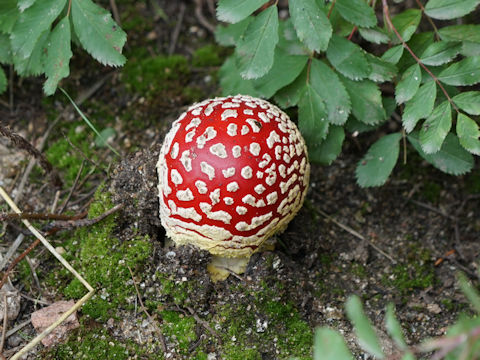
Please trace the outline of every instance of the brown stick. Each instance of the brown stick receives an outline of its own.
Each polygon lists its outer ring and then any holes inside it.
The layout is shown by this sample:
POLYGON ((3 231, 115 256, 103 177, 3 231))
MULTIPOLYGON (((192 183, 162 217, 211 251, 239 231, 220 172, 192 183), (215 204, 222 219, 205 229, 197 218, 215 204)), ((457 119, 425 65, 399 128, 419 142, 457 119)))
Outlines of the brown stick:
POLYGON ((337 0, 333 0, 327 15, 327 18, 330 18, 332 12, 334 8, 336 1, 337 0))
POLYGON ((115 0, 110 0, 110 6, 112 10, 113 16, 114 18, 116 23, 120 26, 121 26, 121 19, 119 13, 118 8, 116 4, 115 0))
POLYGON ((178 18, 176 25, 172 34, 172 38, 170 44, 168 52, 169 55, 172 55, 174 53, 182 24, 186 8, 185 4, 183 2, 179 4, 181 5, 180 6, 178 18))
POLYGON ((210 23, 205 17, 202 10, 203 1, 201 0, 195 0, 195 15, 197 18, 200 24, 213 34, 215 30, 215 26, 210 23))
MULTIPOLYGON (((102 220, 111 214, 117 211, 123 207, 123 204, 119 204, 108 210, 102 214, 95 218, 91 219, 82 219, 86 214, 86 212, 81 214, 77 215, 78 219, 73 219, 65 221, 56 221, 51 224, 47 226, 48 230, 47 235, 50 235, 59 231, 63 229, 69 229, 86 226, 90 226, 102 220)), ((5 272, 2 279, 0 281, 0 289, 2 288, 11 272, 20 261, 26 256, 39 244, 40 240, 37 238, 29 247, 12 262, 5 272)))
POLYGON ((7 269, 4 274, 1 280, 0 281, 0 290, 6 282, 11 272, 21 260, 31 252, 40 242, 40 240, 36 239, 25 251, 16 258, 13 261, 7 269))
POLYGON ((156 331, 159 336, 162 349, 166 354, 167 351, 166 342, 163 334, 161 330, 157 325, 155 321, 150 314, 149 314, 144 305, 139 291, 138 288, 137 282, 135 280, 133 272, 130 267, 130 266, 126 265, 131 275, 132 279, 137 295, 140 305, 142 310, 145 314, 154 327, 156 331))
POLYGON ((0 214, 0 221, 23 220, 23 219, 32 220, 65 220, 63 221, 78 219, 78 215, 73 216, 69 215, 66 215, 50 213, 45 214, 39 213, 32 213, 26 212, 20 214, 12 213, 4 214, 0 214))
POLYGON ((67 197, 62 205, 61 209, 59 211, 60 215, 64 211, 70 200, 72 195, 76 188, 81 175, 84 168, 85 161, 83 159, 80 166, 80 167, 77 173, 76 177, 72 186, 67 196, 67 197))
POLYGON ((435 75, 425 66, 411 49, 406 43, 398 31, 394 26, 390 16, 387 0, 382 0, 383 10, 387 24, 393 31, 403 46, 411 55, 414 59, 432 78, 442 91, 449 102, 456 111, 456 112, 460 112, 458 108, 449 95, 441 83, 435 75))
POLYGON ((24 150, 29 154, 38 160, 43 169, 49 174, 52 182, 55 187, 61 187, 62 183, 57 173, 53 168, 51 164, 47 159, 43 153, 38 150, 24 138, 18 134, 14 133, 14 132, 0 123, 0 135, 1 135, 7 138, 18 148, 24 150))
POLYGON ((4 309, 3 326, 0 343, 0 353, 3 357, 3 350, 6 337, 6 331, 8 323, 8 306, 7 295, 5 292, 4 296, 3 301, 4 299, 4 309))
MULTIPOLYGON (((102 214, 92 219, 84 219, 82 218, 78 219, 74 219, 63 221, 55 221, 45 227, 51 235, 52 232, 57 232, 60 230, 71 229, 79 227, 87 227, 95 224, 102 220, 108 216, 121 209, 125 205, 119 204, 106 211, 102 214)), ((86 214, 87 213, 81 213, 86 214)))
POLYGON ((440 40, 440 36, 438 30, 438 29, 433 21, 429 16, 425 14, 425 9, 423 5, 420 0, 416 0, 417 5, 419 6, 422 12, 425 16, 432 27, 436 36, 437 40, 440 40))

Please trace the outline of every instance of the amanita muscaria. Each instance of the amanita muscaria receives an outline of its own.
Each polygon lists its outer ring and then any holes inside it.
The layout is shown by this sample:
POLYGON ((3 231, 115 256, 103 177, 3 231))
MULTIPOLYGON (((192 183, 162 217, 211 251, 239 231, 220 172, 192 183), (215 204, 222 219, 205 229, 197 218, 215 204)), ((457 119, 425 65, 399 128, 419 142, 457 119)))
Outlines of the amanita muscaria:
POLYGON ((243 272, 250 256, 260 250, 270 236, 284 229, 301 207, 308 187, 310 168, 305 142, 296 126, 282 110, 264 100, 242 95, 207 100, 192 106, 175 121, 167 135, 161 149, 157 166, 159 181, 160 218, 168 236, 178 245, 191 244, 207 250, 215 257, 209 267, 212 277, 217 280, 228 276, 227 268, 238 273, 243 272))

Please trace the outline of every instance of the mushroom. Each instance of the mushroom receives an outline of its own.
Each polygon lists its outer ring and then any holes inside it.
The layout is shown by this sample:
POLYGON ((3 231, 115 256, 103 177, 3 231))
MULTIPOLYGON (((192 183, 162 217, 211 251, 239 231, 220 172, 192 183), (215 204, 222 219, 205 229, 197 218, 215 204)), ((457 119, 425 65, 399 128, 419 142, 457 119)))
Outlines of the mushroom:
POLYGON ((211 253, 214 257, 208 268, 213 280, 225 279, 231 271, 238 273, 244 272, 249 259, 253 253, 267 248, 266 240, 275 233, 283 231, 301 207, 308 187, 310 168, 305 142, 296 126, 282 110, 264 100, 244 95, 210 99, 193 105, 174 122, 163 143, 158 162, 160 217, 167 234, 177 245, 192 244, 211 253))

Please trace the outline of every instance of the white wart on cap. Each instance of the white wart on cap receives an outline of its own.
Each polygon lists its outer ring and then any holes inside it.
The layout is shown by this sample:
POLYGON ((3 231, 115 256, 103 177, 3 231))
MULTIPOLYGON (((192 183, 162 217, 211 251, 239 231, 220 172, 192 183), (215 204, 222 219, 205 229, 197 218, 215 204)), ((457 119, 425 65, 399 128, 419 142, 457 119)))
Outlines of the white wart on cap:
POLYGON ((248 257, 260 247, 266 239, 276 232, 284 229, 302 205, 308 185, 310 169, 305 143, 296 126, 283 111, 266 101, 248 96, 238 95, 229 97, 212 99, 193 105, 174 122, 164 141, 157 165, 159 181, 160 218, 168 236, 178 244, 192 244, 223 257, 248 257))

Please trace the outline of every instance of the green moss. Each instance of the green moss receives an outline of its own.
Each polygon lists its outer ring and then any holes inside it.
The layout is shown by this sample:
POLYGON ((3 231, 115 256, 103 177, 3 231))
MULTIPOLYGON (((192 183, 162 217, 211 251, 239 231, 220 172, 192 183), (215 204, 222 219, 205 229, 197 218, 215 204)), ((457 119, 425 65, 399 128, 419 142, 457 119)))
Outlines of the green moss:
POLYGON ((183 355, 188 355, 190 344, 198 339, 195 330, 196 326, 196 322, 193 317, 187 316, 174 311, 165 310, 161 312, 162 320, 163 318, 162 327, 162 331, 165 336, 175 338, 177 342, 176 350, 183 355))
POLYGON ((167 56, 169 57, 160 56, 144 58, 139 60, 132 58, 122 70, 122 79, 128 89, 147 97, 151 97, 159 95, 163 92, 168 93, 173 91, 180 92, 188 80, 189 70, 188 62, 185 57, 179 55, 167 56))
POLYGON ((26 260, 23 260, 17 265, 16 269, 18 273, 18 277, 22 280, 21 284, 25 286, 25 290, 29 291, 31 289, 32 281, 32 274, 31 269, 26 260))
MULTIPOLYGON (((132 305, 128 304, 126 300, 135 295, 135 290, 131 280, 131 275, 128 266, 134 271, 142 266, 151 253, 151 244, 148 237, 138 237, 122 242, 113 235, 115 224, 115 216, 111 215, 94 226, 79 229, 72 238, 78 239, 79 251, 74 266, 94 288, 98 289, 96 294, 82 308, 83 313, 97 320, 106 321, 109 317, 114 317, 118 308, 132 309, 132 305)), ((112 206, 110 194, 100 187, 95 196, 95 201, 90 205, 89 218, 95 217, 103 213, 112 206)), ((84 295, 86 291, 78 280, 74 279, 63 291, 66 297, 78 298, 84 295)))
POLYGON ((367 276, 367 272, 365 266, 362 265, 362 264, 354 262, 352 264, 350 269, 351 273, 362 279, 366 278, 367 276))
POLYGON ((391 274, 384 275, 382 282, 386 285, 394 286, 403 295, 407 295, 412 289, 424 289, 435 284, 436 279, 430 252, 417 244, 413 243, 408 247, 404 262, 402 262, 397 264, 392 270, 391 274))
POLYGON ((268 286, 259 292, 246 289, 236 289, 247 295, 249 305, 239 303, 233 304, 226 304, 220 307, 217 315, 218 321, 221 325, 222 348, 223 358, 228 359, 247 359, 251 360, 262 359, 262 353, 267 353, 277 359, 287 359, 294 357, 301 359, 310 359, 313 339, 312 331, 292 304, 277 297, 281 290, 273 286, 268 286))
POLYGON ((118 359, 122 360, 131 359, 165 360, 162 352, 157 352, 149 346, 141 346, 131 340, 123 340, 120 342, 107 330, 97 324, 90 324, 90 322, 82 322, 80 327, 74 331, 65 342, 61 343, 50 349, 46 349, 37 355, 37 359, 48 360, 77 360, 93 359, 97 360, 110 359, 118 359))
POLYGON ((59 344, 49 351, 40 355, 38 359, 51 360, 99 359, 111 359, 126 360, 130 358, 129 352, 127 348, 127 344, 120 344, 103 328, 85 330, 87 329, 83 328, 76 334, 72 335, 66 343, 59 344))
POLYGON ((219 66, 223 63, 222 48, 213 44, 208 45, 204 46, 197 49, 195 51, 192 58, 192 65, 196 67, 219 66))
POLYGON ((438 184, 434 182, 430 181, 425 181, 423 185, 421 193, 429 202, 433 203, 437 203, 440 197, 440 195, 442 187, 438 184))
POLYGON ((473 194, 479 194, 480 192, 480 170, 477 170, 468 175, 466 179, 466 189, 468 193, 473 194))
POLYGON ((188 86, 183 89, 182 93, 185 98, 185 101, 189 103, 199 102, 201 100, 205 97, 205 91, 199 87, 197 86, 188 86))
MULTIPOLYGON (((51 162, 54 168, 60 171, 65 182, 68 187, 72 185, 80 169, 81 165, 84 160, 81 154, 71 146, 67 139, 62 137, 52 144, 50 144, 46 154, 47 159, 51 162)), ((84 126, 80 121, 69 125, 67 136, 71 143, 75 145, 86 157, 96 161, 97 157, 91 146, 92 137, 92 132, 84 126)), ((85 161, 81 176, 83 177, 94 167, 89 163, 85 161)))
POLYGON ((162 274, 158 274, 159 281, 161 288, 161 293, 165 295, 170 297, 175 304, 179 305, 183 305, 187 299, 189 295, 189 291, 190 287, 188 282, 181 282, 177 283, 173 280, 169 279, 162 274))

